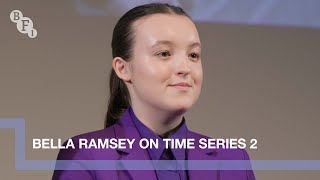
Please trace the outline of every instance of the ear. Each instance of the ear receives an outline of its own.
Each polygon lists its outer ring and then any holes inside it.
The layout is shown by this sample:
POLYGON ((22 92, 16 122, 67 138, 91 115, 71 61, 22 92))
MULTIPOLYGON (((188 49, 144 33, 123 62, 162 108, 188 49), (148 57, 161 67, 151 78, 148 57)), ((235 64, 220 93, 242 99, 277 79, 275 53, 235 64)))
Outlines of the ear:
POLYGON ((125 81, 130 81, 131 79, 131 74, 129 64, 130 66, 129 62, 126 61, 120 57, 115 57, 112 62, 112 66, 115 72, 119 78, 125 81))

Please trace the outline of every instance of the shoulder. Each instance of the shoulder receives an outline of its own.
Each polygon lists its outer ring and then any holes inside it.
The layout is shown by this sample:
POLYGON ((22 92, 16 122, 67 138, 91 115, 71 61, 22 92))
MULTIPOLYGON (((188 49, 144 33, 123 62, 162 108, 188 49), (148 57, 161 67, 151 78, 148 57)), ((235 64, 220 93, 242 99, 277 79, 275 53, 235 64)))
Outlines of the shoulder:
POLYGON ((110 138, 114 137, 115 133, 114 132, 113 126, 110 126, 110 127, 95 131, 85 133, 77 135, 71 138, 71 139, 75 140, 80 139, 93 139, 106 138, 110 138))
MULTIPOLYGON (((245 149, 235 148, 237 149, 218 148, 214 148, 216 149, 207 149, 203 150, 203 149, 200 151, 204 152, 209 155, 207 160, 250 160, 247 152, 245 149)), ((234 171, 230 170, 226 171, 220 171, 220 177, 225 177, 222 179, 234 179, 235 176, 239 179, 255 180, 255 176, 252 170, 248 169, 250 170, 238 171, 234 171)), ((195 142, 199 141, 200 139, 204 139, 209 140, 209 139, 213 140, 217 140, 218 139, 208 137, 208 136, 200 134, 195 132, 189 131, 189 138, 191 138, 195 139, 195 142)), ((247 162, 243 162, 243 165, 247 167, 251 167, 250 161, 245 161, 247 162)))
MULTIPOLYGON (((118 153, 112 149, 95 149, 85 148, 83 149, 79 148, 79 140, 84 139, 88 141, 92 140, 112 138, 114 137, 114 131, 112 125, 111 127, 95 131, 85 133, 77 135, 71 138, 75 148, 60 149, 59 154, 58 152, 57 160, 114 160, 118 157, 118 153)), ((95 179, 96 175, 95 171, 87 170, 87 165, 82 163, 85 161, 61 161, 62 165, 57 163, 54 171, 52 179, 91 179, 95 179), (61 168, 66 169, 77 169, 77 171, 67 170, 61 170, 61 168)), ((110 171, 108 174, 112 177, 114 172, 110 171)), ((69 140, 67 140, 64 144, 65 147, 69 140)))
MULTIPOLYGON (((214 150, 217 159, 224 160, 249 160, 249 156, 246 150, 241 148, 233 148, 235 149, 225 148, 213 148, 210 150, 214 150)), ((214 138, 198 133, 191 131, 189 131, 189 138, 191 138, 195 139, 196 145, 197 147, 199 144, 199 142, 202 138, 202 144, 207 144, 210 142, 208 141, 213 141, 217 142, 218 139, 214 138)), ((227 141, 226 139, 219 139, 222 141, 226 141, 223 143, 225 146, 226 147, 227 141)))
POLYGON ((87 141, 87 144, 89 144, 91 140, 97 142, 98 139, 106 139, 113 138, 115 135, 114 131, 112 126, 107 128, 95 131, 85 133, 77 135, 69 139, 64 142, 64 146, 66 146, 71 139, 74 146, 66 149, 60 149, 57 159, 58 160, 82 160, 103 159, 112 159, 112 157, 113 153, 111 153, 112 149, 107 149, 110 153, 105 153, 106 149, 83 148, 80 148, 80 140, 83 141, 83 140, 87 141))
POLYGON ((193 132, 195 131, 190 131, 189 129, 188 133, 188 137, 191 138, 197 139, 206 138, 210 138, 207 136, 199 133, 193 132))

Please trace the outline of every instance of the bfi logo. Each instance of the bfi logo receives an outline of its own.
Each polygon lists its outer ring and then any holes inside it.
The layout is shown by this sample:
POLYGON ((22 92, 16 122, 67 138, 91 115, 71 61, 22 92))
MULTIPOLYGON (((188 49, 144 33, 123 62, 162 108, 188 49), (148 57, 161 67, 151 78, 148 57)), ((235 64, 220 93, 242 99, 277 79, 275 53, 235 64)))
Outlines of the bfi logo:
POLYGON ((23 17, 23 15, 21 11, 17 10, 13 10, 10 14, 10 17, 11 21, 17 24, 17 29, 23 34, 29 34, 27 35, 31 38, 35 38, 37 36, 37 32, 36 29, 33 28, 33 23, 31 19, 27 17, 23 17))

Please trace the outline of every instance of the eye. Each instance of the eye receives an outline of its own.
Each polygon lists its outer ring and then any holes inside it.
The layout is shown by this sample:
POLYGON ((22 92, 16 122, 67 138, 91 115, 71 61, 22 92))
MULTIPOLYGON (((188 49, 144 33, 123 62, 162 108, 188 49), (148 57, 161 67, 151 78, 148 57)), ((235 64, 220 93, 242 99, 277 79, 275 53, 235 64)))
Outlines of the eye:
POLYGON ((192 53, 188 55, 190 56, 188 57, 191 57, 193 59, 200 59, 200 54, 196 53, 192 53))
POLYGON ((168 51, 161 51, 160 53, 159 51, 156 55, 160 57, 165 57, 163 58, 171 56, 170 52, 168 51))

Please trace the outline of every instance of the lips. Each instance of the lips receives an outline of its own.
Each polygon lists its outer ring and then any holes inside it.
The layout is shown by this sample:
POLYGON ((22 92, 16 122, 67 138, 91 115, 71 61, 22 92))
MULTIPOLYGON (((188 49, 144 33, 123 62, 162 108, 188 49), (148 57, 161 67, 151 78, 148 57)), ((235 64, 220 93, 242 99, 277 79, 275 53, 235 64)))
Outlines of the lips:
POLYGON ((190 87, 192 86, 188 83, 184 82, 179 82, 181 83, 178 83, 170 85, 171 86, 179 86, 186 87, 190 87))

